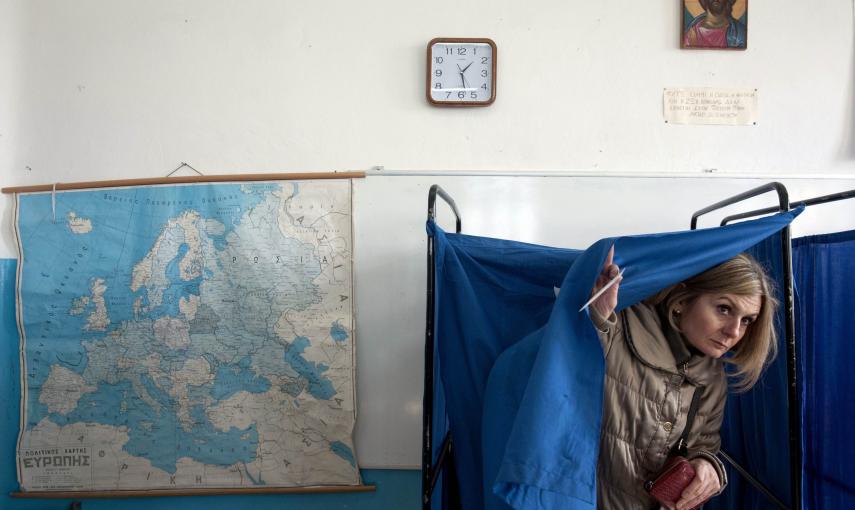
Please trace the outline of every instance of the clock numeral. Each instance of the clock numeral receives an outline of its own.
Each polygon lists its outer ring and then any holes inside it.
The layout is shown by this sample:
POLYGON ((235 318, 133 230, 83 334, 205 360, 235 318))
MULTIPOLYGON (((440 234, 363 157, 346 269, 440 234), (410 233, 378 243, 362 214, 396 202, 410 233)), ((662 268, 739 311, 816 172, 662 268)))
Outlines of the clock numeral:
POLYGON ((450 98, 450 97, 452 93, 453 92, 448 91, 446 97, 447 99, 450 98))
POLYGON ((482 70, 481 72, 481 76, 486 78, 488 75, 488 74, 487 70, 482 70))
POLYGON ((465 92, 463 91, 459 91, 457 95, 459 99, 464 99, 465 97, 465 92))
POLYGON ((477 92, 474 91, 470 93, 471 100, 472 99, 477 99, 477 92))
POLYGON ((435 62, 438 64, 442 64, 444 60, 442 57, 435 57, 435 62))
POLYGON ((440 82, 436 82, 435 85, 435 89, 441 89, 442 87, 440 82))
POLYGON ((438 69, 434 72, 435 76, 440 77, 442 76, 442 70, 438 69))
POLYGON ((480 88, 484 89, 486 92, 487 88, 487 83, 484 83, 480 88))
POLYGON ((446 47, 446 54, 449 55, 453 55, 453 48, 449 47, 446 47))
POLYGON ((457 54, 461 56, 465 56, 467 53, 467 48, 464 48, 462 47, 457 49, 457 54))
POLYGON ((487 58, 489 57, 482 57, 481 60, 481 64, 487 64, 489 59, 487 58))

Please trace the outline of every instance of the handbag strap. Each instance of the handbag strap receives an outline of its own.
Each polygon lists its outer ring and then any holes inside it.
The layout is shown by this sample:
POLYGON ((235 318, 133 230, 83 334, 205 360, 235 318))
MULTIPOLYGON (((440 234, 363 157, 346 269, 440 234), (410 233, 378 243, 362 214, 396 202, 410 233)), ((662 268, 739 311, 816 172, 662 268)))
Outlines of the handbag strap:
POLYGON ((687 416, 686 424, 682 433, 678 441, 671 450, 671 455, 676 455, 687 456, 688 452, 687 443, 688 436, 700 403, 700 397, 704 387, 700 386, 696 386, 694 389, 692 398, 687 416))

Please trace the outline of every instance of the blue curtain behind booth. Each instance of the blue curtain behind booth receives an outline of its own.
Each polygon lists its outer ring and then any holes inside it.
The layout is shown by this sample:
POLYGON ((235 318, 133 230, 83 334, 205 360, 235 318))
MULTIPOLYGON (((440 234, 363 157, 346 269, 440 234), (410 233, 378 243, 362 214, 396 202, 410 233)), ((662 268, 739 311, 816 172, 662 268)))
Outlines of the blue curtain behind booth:
POLYGON ((794 240, 794 272, 798 299, 797 328, 801 342, 801 368, 803 376, 803 439, 805 450, 803 492, 804 509, 840 510, 855 508, 855 437, 850 428, 855 421, 855 348, 853 342, 855 325, 855 231, 841 233, 806 237, 794 240))
POLYGON ((599 340, 588 317, 577 310, 586 300, 611 244, 616 245, 615 262, 626 269, 618 306, 619 310, 740 253, 788 225, 801 209, 787 213, 719 228, 664 234, 603 239, 582 253, 501 241, 446 234, 429 222, 428 233, 435 236, 437 252, 436 339, 440 362, 437 372, 446 390, 447 415, 455 447, 455 461, 460 483, 463 509, 491 508, 595 508, 596 471, 604 366, 599 340), (496 253, 494 243, 508 243, 506 253, 496 253), (553 288, 561 280, 559 297, 555 300, 553 288))
MULTIPOLYGON (((435 237, 436 269, 436 294, 434 408, 432 432, 435 462, 447 428, 446 417, 450 420, 463 509, 483 508, 481 493, 481 404, 487 377, 496 357, 510 345, 545 323, 555 301, 555 290, 580 251, 545 247, 510 241, 447 233, 430 221, 427 226, 428 234, 435 237)), ((436 487, 432 501, 432 508, 444 508, 442 487, 436 487)))
MULTIPOLYGON (((791 500, 790 487, 789 417, 786 342, 784 325, 785 307, 780 305, 776 319, 776 328, 778 335, 778 356, 764 373, 757 385, 748 392, 740 394, 729 393, 721 432, 723 449, 750 473, 764 484, 780 499, 789 506, 791 500)), ((725 463, 728 472, 729 486, 722 495, 712 500, 706 507, 711 510, 728 510, 746 508, 761 510, 778 508, 736 472, 729 464, 725 463)), ((771 278, 777 282, 782 282, 784 274, 780 235, 775 234, 747 251, 766 268, 771 278)), ((783 305, 783 293, 777 288, 777 296, 783 305)))

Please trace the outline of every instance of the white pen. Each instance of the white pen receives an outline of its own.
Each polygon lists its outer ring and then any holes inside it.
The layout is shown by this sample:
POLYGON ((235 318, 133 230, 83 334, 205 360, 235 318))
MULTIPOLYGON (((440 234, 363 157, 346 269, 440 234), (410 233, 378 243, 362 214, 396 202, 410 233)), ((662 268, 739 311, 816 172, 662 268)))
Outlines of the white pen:
POLYGON ((619 271, 619 274, 612 279, 604 286, 591 297, 579 310, 580 313, 584 310, 607 290, 617 282, 621 277, 626 269, 626 266, 619 271))

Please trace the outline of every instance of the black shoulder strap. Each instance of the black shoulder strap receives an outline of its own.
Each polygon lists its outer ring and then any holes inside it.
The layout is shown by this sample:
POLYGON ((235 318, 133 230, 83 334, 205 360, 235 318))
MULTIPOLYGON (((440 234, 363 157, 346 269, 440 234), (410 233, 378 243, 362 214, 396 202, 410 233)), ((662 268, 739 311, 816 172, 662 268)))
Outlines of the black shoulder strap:
POLYGON ((696 386, 694 390, 688 413, 685 427, 678 441, 672 449, 671 455, 679 455, 686 456, 688 453, 687 442, 688 436, 700 403, 700 397, 704 389, 704 386, 696 386))

